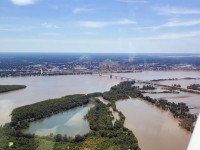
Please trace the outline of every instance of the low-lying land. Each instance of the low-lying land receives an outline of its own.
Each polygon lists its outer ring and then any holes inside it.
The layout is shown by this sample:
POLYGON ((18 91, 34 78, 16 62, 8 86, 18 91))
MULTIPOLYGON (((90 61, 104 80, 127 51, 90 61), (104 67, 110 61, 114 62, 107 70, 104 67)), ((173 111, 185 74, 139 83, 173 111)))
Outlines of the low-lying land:
POLYGON ((178 118, 179 120, 179 124, 180 126, 188 131, 192 132, 194 128, 194 123, 197 119, 197 116, 189 112, 189 107, 184 103, 180 103, 176 104, 173 102, 168 102, 167 100, 161 99, 154 99, 148 96, 144 97, 143 95, 142 98, 142 99, 152 104, 161 109, 166 111, 170 111, 172 114, 174 118, 178 118))
POLYGON ((197 90, 200 91, 200 84, 192 84, 188 86, 187 85, 187 89, 197 90))
POLYGON ((22 89, 27 87, 24 85, 0 85, 0 93, 8 92, 17 90, 22 89))
POLYGON ((12 127, 17 130, 24 129, 28 127, 30 122, 51 116, 58 113, 83 105, 89 103, 89 97, 85 95, 79 94, 75 95, 71 95, 67 96, 57 99, 52 99, 44 101, 29 105, 20 107, 13 110, 11 114, 11 124, 10 122, 11 127, 12 127))
POLYGON ((148 96, 144 97, 142 93, 138 89, 137 87, 133 86, 134 82, 135 81, 126 81, 128 82, 123 82, 116 86, 112 87, 110 91, 108 92, 103 93, 103 98, 109 101, 111 101, 112 105, 114 105, 113 102, 115 102, 118 100, 122 99, 126 99, 130 97, 135 98, 137 97, 148 102, 149 102, 154 105, 161 109, 166 111, 170 111, 174 117, 179 119, 179 124, 180 126, 188 131, 192 132, 194 128, 194 123, 197 119, 197 116, 189 112, 189 107, 184 103, 179 103, 177 104, 166 101, 168 100, 160 99, 154 99, 148 96))
POLYGON ((10 149, 23 150, 27 149, 31 150, 48 148, 49 149, 89 149, 93 150, 98 149, 113 149, 117 150, 123 149, 140 150, 137 139, 132 132, 123 126, 125 118, 121 113, 120 115, 120 119, 116 121, 114 125, 112 123, 113 116, 109 108, 110 106, 104 104, 98 100, 95 99, 96 96, 101 96, 103 93, 91 93, 93 94, 83 95, 84 94, 66 96, 59 99, 55 99, 49 100, 44 101, 30 105, 20 107, 13 110, 12 115, 11 122, 1 127, 0 132, 0 148, 5 149, 10 149), (87 134, 83 136, 78 135, 73 138, 66 135, 60 135, 60 134, 41 137, 36 135, 28 134, 24 134, 21 130, 28 127, 30 123, 41 118, 45 118, 63 111, 65 111, 75 107, 82 106, 92 101, 95 105, 95 107, 91 108, 87 115, 84 118, 88 120, 90 127, 91 131, 87 134))
POLYGON ((191 132, 193 131, 193 125, 196 120, 196 115, 190 114, 188 106, 186 104, 182 103, 175 104, 162 99, 153 99, 149 97, 144 97, 142 93, 136 85, 134 87, 135 81, 125 81, 115 86, 111 87, 110 91, 102 93, 93 93, 86 95, 82 94, 72 95, 67 96, 57 99, 48 100, 25 106, 20 107, 13 110, 12 115, 11 122, 7 124, 0 128, 0 148, 5 149, 14 149, 18 150, 29 149, 29 150, 36 149, 44 149, 44 147, 48 147, 48 149, 89 149, 93 150, 98 149, 104 149, 117 150, 124 149, 139 150, 138 142, 136 138, 132 132, 128 129, 124 127, 125 116, 120 112, 116 108, 115 102, 119 100, 127 99, 132 98, 139 98, 148 102, 163 110, 171 112, 175 118, 178 118, 180 126, 187 130, 191 132), (90 128, 90 132, 83 136, 77 135, 73 138, 66 135, 61 135, 59 134, 55 135, 51 134, 48 136, 41 137, 36 135, 29 134, 25 134, 21 131, 29 126, 30 122, 51 116, 58 113, 68 110, 72 108, 84 105, 88 103, 94 103, 95 107, 91 108, 85 117, 88 120, 90 128), (112 121, 113 117, 112 112, 108 109, 112 107, 114 111, 117 111, 120 117, 113 125, 112 121), (110 102, 106 105, 104 104, 95 97, 102 97, 106 100, 110 102))

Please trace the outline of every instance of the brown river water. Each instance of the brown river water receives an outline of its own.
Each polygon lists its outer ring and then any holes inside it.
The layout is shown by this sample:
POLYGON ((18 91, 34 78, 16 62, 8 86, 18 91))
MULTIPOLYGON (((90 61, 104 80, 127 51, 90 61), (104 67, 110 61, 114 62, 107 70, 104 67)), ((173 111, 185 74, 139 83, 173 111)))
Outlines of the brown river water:
MULTIPOLYGON (((118 84, 122 80, 118 79, 110 79, 109 75, 105 76, 93 75, 78 75, 74 76, 63 76, 41 77, 28 77, 6 78, 0 78, 0 84, 20 84, 27 85, 26 89, 0 94, 0 125, 10 121, 10 114, 13 109, 17 107, 37 102, 48 99, 54 98, 58 98, 66 95, 73 94, 85 94, 93 92, 99 92, 108 91, 111 86, 118 84)), ((191 134, 182 129, 178 125, 178 121, 173 118, 168 112, 162 111, 145 102, 138 100, 127 100, 117 102, 117 107, 126 117, 125 126, 132 130, 138 139, 140 147, 144 150, 186 150, 191 134)), ((191 77, 192 78, 197 78, 200 76, 200 72, 176 71, 170 71, 166 72, 162 71, 158 72, 152 71, 144 71, 146 72, 134 73, 127 73, 119 74, 117 75, 122 76, 129 77, 134 79, 149 80, 156 79, 179 78, 191 77)), ((197 98, 200 98, 200 95, 197 95, 195 99, 187 99, 187 96, 180 98, 176 98, 172 101, 183 102, 187 102, 191 106, 200 104, 197 98)), ((77 114, 85 114, 78 111, 76 116, 80 116, 77 114)), ((77 120, 75 119, 79 117, 75 117, 71 120, 77 120)), ((73 121, 69 122, 73 125, 73 121)))

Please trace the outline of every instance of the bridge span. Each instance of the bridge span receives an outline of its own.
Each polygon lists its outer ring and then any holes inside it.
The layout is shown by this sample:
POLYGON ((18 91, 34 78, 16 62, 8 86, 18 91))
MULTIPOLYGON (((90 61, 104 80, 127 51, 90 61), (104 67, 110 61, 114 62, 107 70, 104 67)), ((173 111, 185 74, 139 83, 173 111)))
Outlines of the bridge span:
MULTIPOLYGON (((135 81, 136 83, 143 84, 148 84, 154 86, 158 86, 166 88, 172 88, 176 90, 181 90, 179 91, 187 92, 191 93, 200 94, 200 91, 193 90, 184 88, 171 86, 158 83, 151 81, 147 81, 135 79, 128 77, 121 76, 117 75, 110 74, 109 77, 110 75, 110 79, 115 78, 115 79, 119 79, 129 81, 135 81)), ((104 75, 100 74, 98 75, 102 76, 104 75)))

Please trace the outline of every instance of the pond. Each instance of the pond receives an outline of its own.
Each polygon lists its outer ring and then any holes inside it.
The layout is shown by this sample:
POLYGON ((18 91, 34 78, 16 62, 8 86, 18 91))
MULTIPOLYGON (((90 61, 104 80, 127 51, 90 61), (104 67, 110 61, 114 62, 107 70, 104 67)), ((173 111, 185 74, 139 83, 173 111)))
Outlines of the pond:
POLYGON ((83 135, 89 132, 90 130, 88 121, 84 119, 84 117, 87 113, 90 108, 94 106, 91 104, 88 105, 71 109, 65 112, 57 114, 47 118, 43 119, 30 123, 30 125, 28 129, 22 131, 25 133, 36 134, 34 135, 45 136, 50 135, 50 133, 57 134, 67 135, 73 137, 75 137, 75 135, 83 135))

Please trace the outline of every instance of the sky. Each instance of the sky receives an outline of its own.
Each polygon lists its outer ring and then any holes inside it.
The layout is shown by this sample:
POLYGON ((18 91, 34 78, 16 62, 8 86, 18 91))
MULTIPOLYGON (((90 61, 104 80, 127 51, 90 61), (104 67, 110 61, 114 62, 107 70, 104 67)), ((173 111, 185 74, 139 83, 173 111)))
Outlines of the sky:
POLYGON ((200 0, 0 0, 0 52, 72 52, 107 53, 200 53, 200 0))

